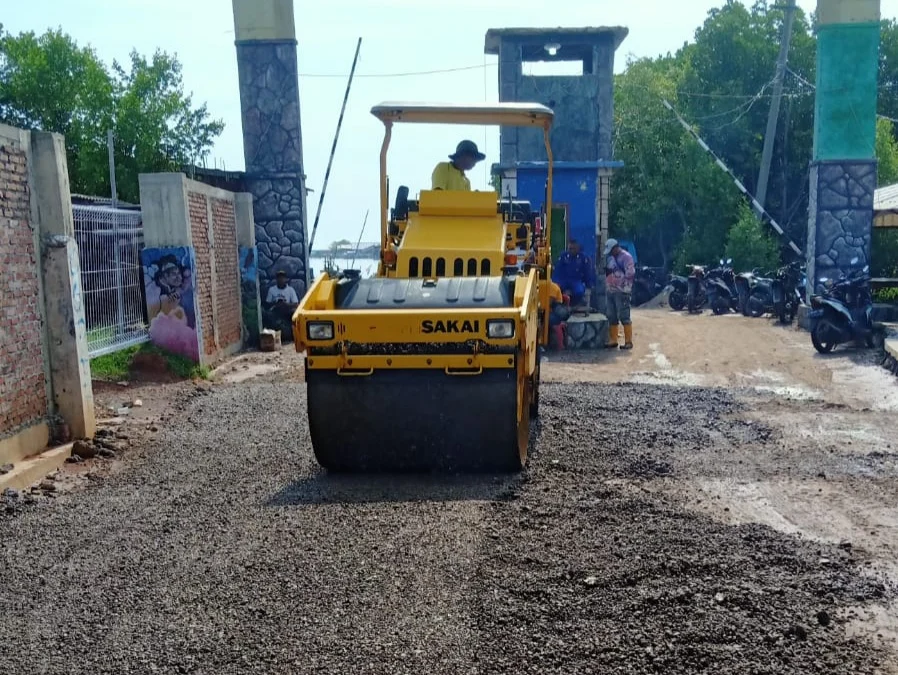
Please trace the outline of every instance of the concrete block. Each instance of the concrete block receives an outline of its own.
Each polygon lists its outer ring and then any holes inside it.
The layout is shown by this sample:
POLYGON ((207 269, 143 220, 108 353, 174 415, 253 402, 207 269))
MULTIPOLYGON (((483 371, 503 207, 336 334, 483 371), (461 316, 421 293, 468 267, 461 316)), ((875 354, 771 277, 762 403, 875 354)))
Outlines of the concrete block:
POLYGON ((893 358, 898 359, 898 339, 887 339, 884 344, 884 348, 887 354, 889 354, 893 358))
POLYGON ((604 314, 592 313, 584 316, 574 314, 566 322, 566 329, 565 348, 569 350, 578 350, 603 349, 608 332, 608 320, 604 314))
POLYGON ((260 345, 261 351, 270 352, 277 351, 280 347, 282 339, 280 330, 264 329, 260 335, 260 345))
POLYGON ((240 41, 247 40, 295 40, 294 8, 292 0, 233 0, 232 4, 236 39, 240 41))
POLYGON ((70 443, 44 452, 15 464, 12 471, 6 474, 0 475, 0 492, 8 488, 16 490, 22 490, 38 482, 61 467, 71 455, 73 444, 70 443))

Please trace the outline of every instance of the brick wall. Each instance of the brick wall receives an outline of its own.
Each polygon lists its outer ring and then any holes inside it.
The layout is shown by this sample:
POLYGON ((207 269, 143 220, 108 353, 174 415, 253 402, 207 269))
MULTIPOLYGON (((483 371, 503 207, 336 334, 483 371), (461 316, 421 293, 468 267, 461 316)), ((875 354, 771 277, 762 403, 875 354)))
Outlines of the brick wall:
POLYGON ((207 205, 205 196, 194 192, 189 192, 189 209, 191 232, 196 256, 195 284, 197 299, 197 313, 202 326, 203 354, 212 355, 216 350, 214 335, 214 323, 212 289, 211 252, 207 205))
POLYGON ((242 337, 241 324, 241 303, 238 271, 239 263, 234 203, 229 200, 211 199, 213 219, 213 232, 215 247, 216 318, 218 323, 220 345, 225 346, 240 342, 242 337))
POLYGON ((4 144, 0 140, 0 438, 47 417, 48 411, 45 384, 42 327, 39 307, 38 262, 35 252, 30 217, 30 199, 27 174, 28 170, 25 153, 13 144, 4 144))
POLYGON ((241 343, 242 337, 241 292, 239 280, 239 259, 237 241, 234 201, 206 195, 191 189, 188 193, 188 201, 191 232, 196 261, 195 282, 197 297, 197 311, 202 330, 202 349, 205 356, 214 357, 218 351, 241 343), (210 213, 212 230, 210 240, 210 213))

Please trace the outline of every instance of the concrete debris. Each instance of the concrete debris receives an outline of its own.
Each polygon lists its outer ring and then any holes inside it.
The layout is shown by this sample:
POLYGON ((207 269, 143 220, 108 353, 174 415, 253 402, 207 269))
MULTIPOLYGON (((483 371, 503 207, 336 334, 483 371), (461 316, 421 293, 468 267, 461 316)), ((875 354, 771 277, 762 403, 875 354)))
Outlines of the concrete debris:
POLYGON ((73 455, 77 456, 83 459, 89 459, 95 457, 97 453, 97 450, 95 446, 86 440, 79 440, 74 443, 72 451, 73 455))

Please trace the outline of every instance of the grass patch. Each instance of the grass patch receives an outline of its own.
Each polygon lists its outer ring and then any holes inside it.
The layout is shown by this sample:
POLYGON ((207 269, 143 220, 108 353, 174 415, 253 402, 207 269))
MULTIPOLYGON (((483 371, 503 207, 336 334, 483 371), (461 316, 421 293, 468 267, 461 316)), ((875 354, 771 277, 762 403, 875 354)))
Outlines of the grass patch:
POLYGON ((91 366, 92 378, 114 381, 127 380, 130 375, 132 362, 137 354, 150 354, 162 356, 170 373, 184 379, 208 379, 211 370, 207 367, 197 364, 186 358, 163 350, 150 343, 145 343, 91 359, 91 366))
POLYGON ((898 288, 881 288, 883 289, 878 289, 873 292, 874 301, 886 303, 888 302, 893 303, 898 303, 898 288))

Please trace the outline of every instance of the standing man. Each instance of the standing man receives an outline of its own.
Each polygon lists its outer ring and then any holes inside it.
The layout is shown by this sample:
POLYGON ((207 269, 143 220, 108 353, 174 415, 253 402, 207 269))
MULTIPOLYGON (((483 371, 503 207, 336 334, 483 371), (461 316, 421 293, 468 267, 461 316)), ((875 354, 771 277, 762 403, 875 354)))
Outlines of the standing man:
POLYGON ((619 344, 619 324, 623 324, 626 343, 619 348, 628 350, 633 348, 632 339, 632 327, 630 315, 630 303, 632 288, 635 277, 635 266, 631 255, 625 250, 621 248, 616 239, 608 239, 604 249, 604 253, 606 257, 606 283, 607 311, 609 323, 609 341, 605 344, 606 348, 616 348, 619 344))
POLYGON ((591 294, 595 286, 595 269, 590 257, 582 253, 579 243, 573 239, 569 242, 567 251, 562 253, 553 269, 552 280, 560 286, 562 292, 570 297, 572 307, 590 306, 591 294))
POLYGON ((485 154, 481 153, 474 142, 469 140, 463 140, 458 145, 455 153, 449 156, 450 162, 440 162, 432 172, 432 190, 438 190, 471 191, 470 182, 464 172, 473 169, 477 162, 486 158, 485 154))

